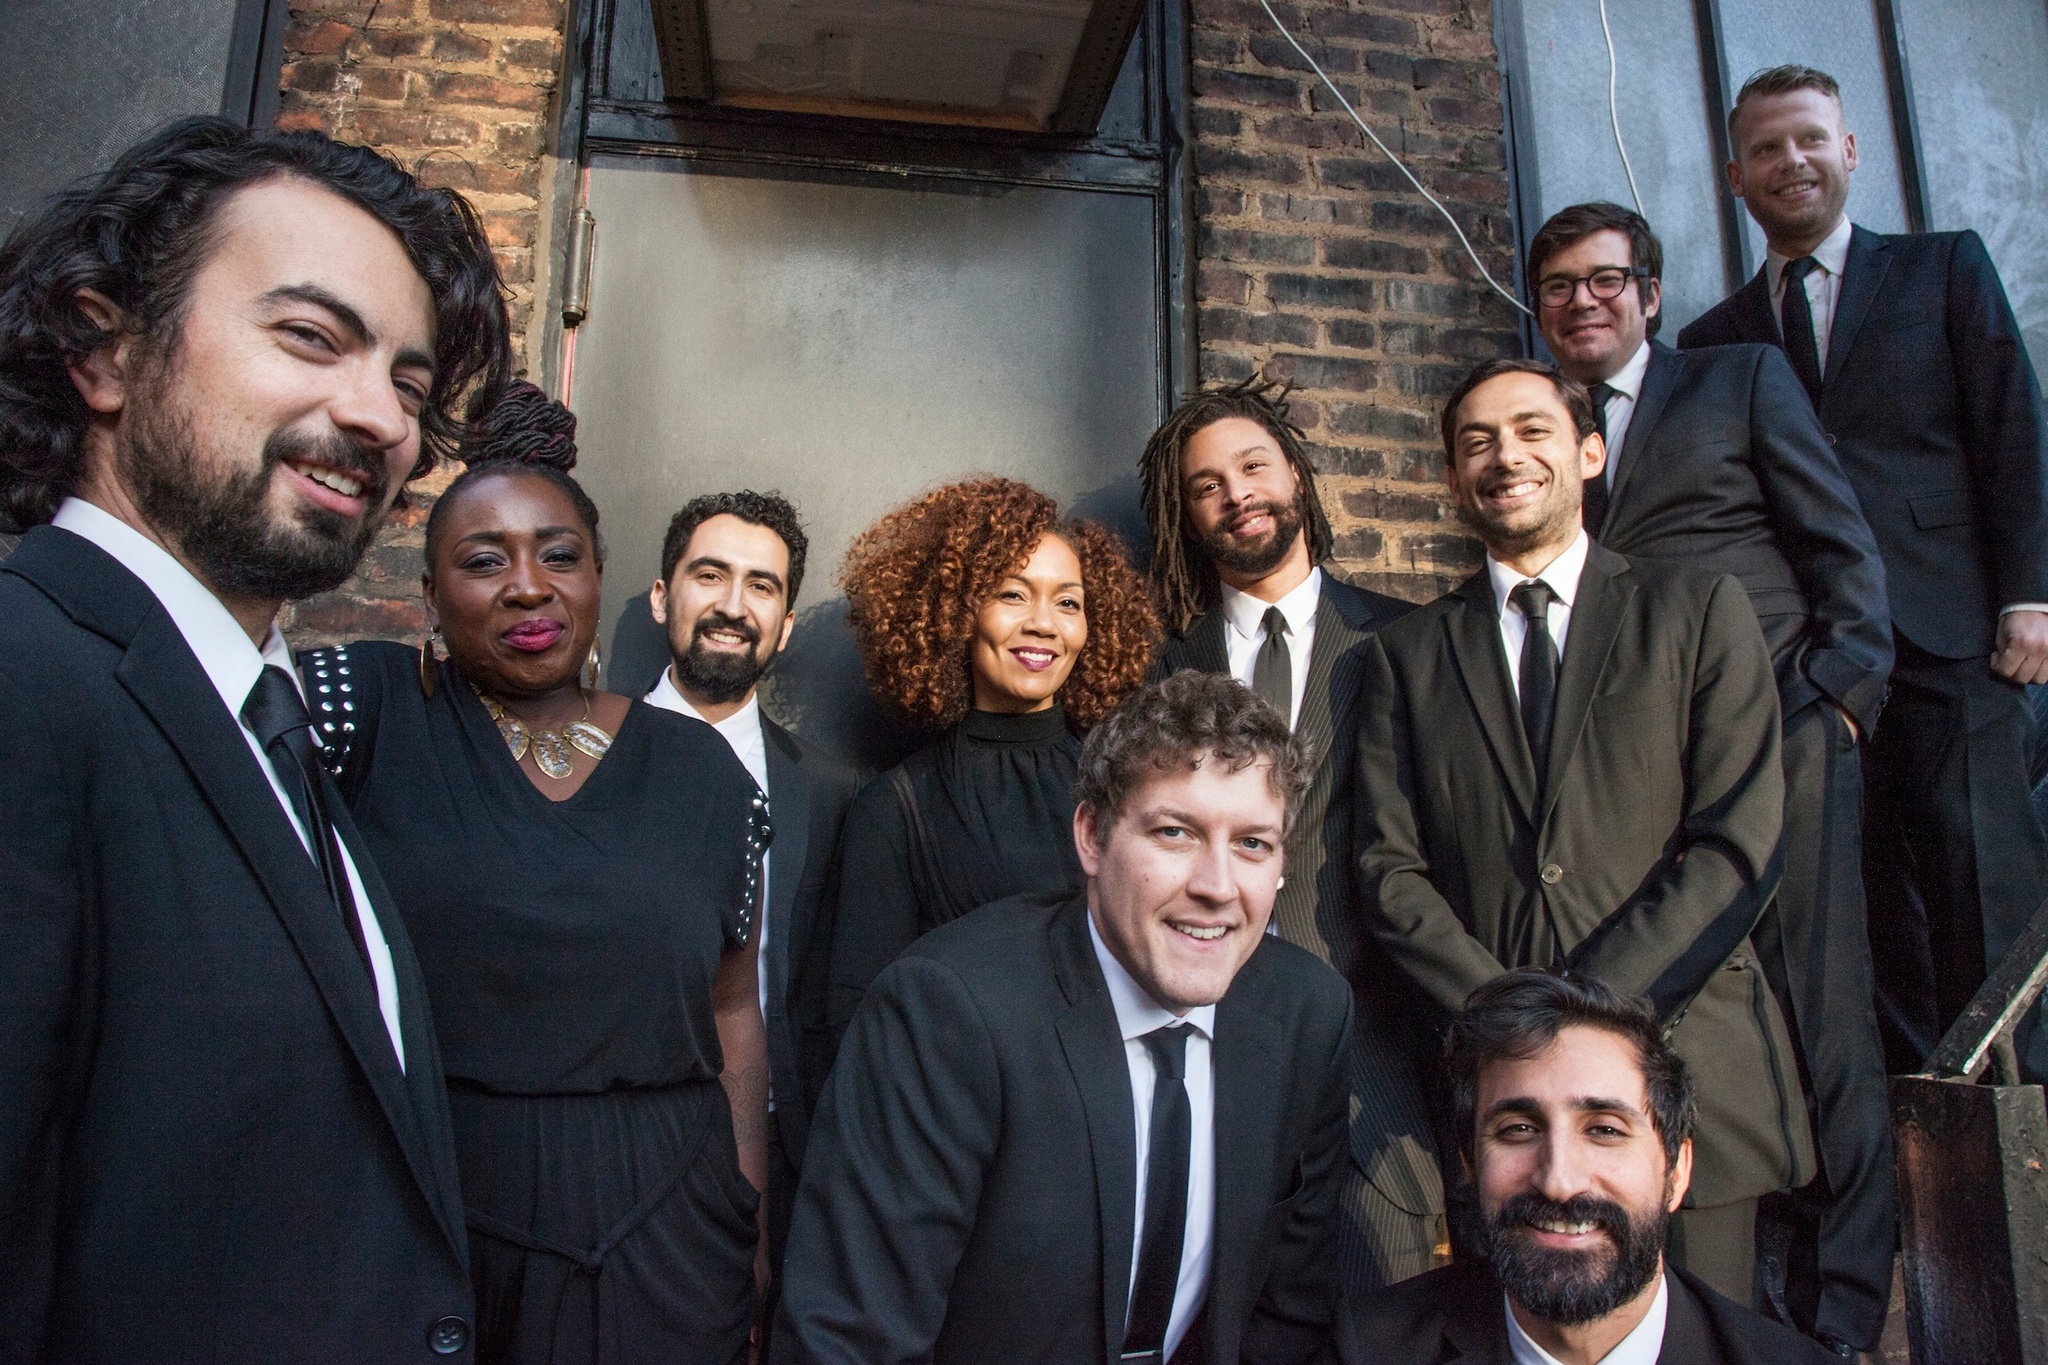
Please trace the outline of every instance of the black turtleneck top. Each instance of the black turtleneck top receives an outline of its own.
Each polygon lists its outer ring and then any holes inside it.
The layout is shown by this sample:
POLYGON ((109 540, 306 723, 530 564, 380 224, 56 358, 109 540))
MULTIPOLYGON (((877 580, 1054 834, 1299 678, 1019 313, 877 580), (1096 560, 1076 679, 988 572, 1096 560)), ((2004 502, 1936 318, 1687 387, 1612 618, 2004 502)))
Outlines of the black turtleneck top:
POLYGON ((928 930, 990 902, 1027 892, 1079 891, 1083 880, 1073 841, 1074 787, 1082 741, 1070 731, 1062 707, 1020 715, 971 710, 953 730, 865 786, 849 811, 843 831, 828 1009, 835 1037, 843 1031, 873 978, 908 945, 928 930))

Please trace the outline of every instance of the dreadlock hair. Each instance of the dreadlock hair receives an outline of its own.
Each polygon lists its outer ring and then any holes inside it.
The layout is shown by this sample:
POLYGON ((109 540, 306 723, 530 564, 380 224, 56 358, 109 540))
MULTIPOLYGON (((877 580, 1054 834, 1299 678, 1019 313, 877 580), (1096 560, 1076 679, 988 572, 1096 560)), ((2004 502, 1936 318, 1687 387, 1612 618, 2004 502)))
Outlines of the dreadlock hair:
POLYGON ((1289 384, 1255 375, 1238 383, 1206 389, 1179 406, 1148 440, 1140 461, 1143 506, 1151 538, 1153 587, 1165 625, 1176 633, 1184 631, 1196 615, 1220 601, 1221 579, 1185 515, 1180 465, 1186 447, 1196 434, 1222 419, 1241 418, 1257 423, 1273 439, 1293 471, 1299 492, 1310 561, 1320 563, 1331 555, 1335 541, 1320 498, 1303 431, 1287 419, 1289 384))
POLYGON ((570 472, 578 458, 575 414, 523 379, 507 386, 501 399, 474 422, 456 456, 467 467, 435 501, 429 513, 424 534, 426 559, 431 569, 436 545, 443 533, 444 513, 470 485, 493 476, 536 477, 555 486, 568 497, 591 538, 593 562, 601 569, 605 558, 597 507, 570 472))

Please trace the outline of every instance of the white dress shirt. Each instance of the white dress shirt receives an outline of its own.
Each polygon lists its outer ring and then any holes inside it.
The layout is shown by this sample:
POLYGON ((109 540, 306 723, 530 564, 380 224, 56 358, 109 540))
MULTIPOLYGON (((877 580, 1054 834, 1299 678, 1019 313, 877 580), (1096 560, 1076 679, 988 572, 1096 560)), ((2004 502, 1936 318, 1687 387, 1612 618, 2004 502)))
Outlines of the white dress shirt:
MULTIPOLYGON (((1548 609, 1547 622, 1562 665, 1573 604, 1591 542, 1582 528, 1571 544, 1536 577, 1550 586, 1555 596, 1548 609)), ((1519 697, 1519 666, 1528 626, 1519 609, 1510 603, 1510 593, 1529 578, 1501 563, 1488 554, 1486 562, 1498 612, 1500 629, 1512 688, 1519 697)))
POLYGON ((1227 624, 1224 633, 1230 674, 1248 687, 1252 686, 1258 653, 1266 638, 1264 616, 1269 607, 1278 607, 1286 623, 1292 688, 1290 727, 1299 719, 1313 643, 1315 617, 1323 578, 1319 568, 1312 568, 1306 580, 1273 604, 1227 585, 1222 585, 1222 609, 1227 624))
MULTIPOLYGON (((1658 1290, 1648 1311, 1636 1327, 1602 1358, 1598 1365, 1657 1365, 1662 1352, 1668 1315, 1668 1281, 1660 1276, 1658 1290)), ((1503 1306, 1514 1365, 1560 1365, 1559 1361, 1529 1337, 1515 1317, 1510 1304, 1504 1294, 1503 1306)))
POLYGON ((1652 354, 1650 342, 1646 339, 1623 368, 1604 382, 1615 391, 1608 400, 1605 417, 1605 434, 1606 462, 1603 475, 1610 490, 1615 486, 1619 459, 1652 354))
MULTIPOLYGON (((771 803, 770 818, 772 824, 772 794, 769 787, 765 742, 757 694, 750 694, 744 705, 722 721, 711 722, 694 709, 673 683, 672 669, 664 670, 658 683, 644 699, 647 703, 709 724, 723 737, 771 803)), ((767 947, 770 931, 768 899, 771 851, 762 855, 761 903, 755 922, 755 940, 759 953, 757 969, 759 1003, 765 1020, 769 995, 767 947)))
MULTIPOLYGON (((290 650, 273 623, 260 651, 221 601, 167 551, 125 523, 92 503, 70 496, 60 506, 51 524, 91 541, 141 580, 168 614, 215 689, 310 858, 312 845, 260 739, 240 721, 241 708, 266 666, 278 666, 303 690, 290 650)), ((337 839, 370 959, 380 1010, 402 1071, 405 1064, 398 994, 389 946, 346 842, 337 839)))
POLYGON ((1106 981, 1125 1046, 1135 1115, 1136 1199, 1130 1283, 1134 1289, 1142 1249, 1151 1116, 1156 1074, 1151 1054, 1142 1037, 1160 1028, 1182 1022, 1193 1030, 1186 1045, 1184 1075, 1191 1120, 1188 1202, 1181 1265, 1161 1358, 1170 1361, 1205 1302, 1212 1255, 1215 1165, 1212 1047, 1216 1006, 1205 1004, 1177 1017, 1155 1002, 1108 949, 1090 914, 1090 940, 1106 981))
MULTIPOLYGON (((1849 219, 1845 216, 1812 253, 1819 268, 1809 272, 1803 281, 1813 322, 1819 364, 1823 375, 1827 366, 1833 318, 1840 295, 1842 277, 1846 267, 1853 227, 1849 219)), ((1782 328, 1785 266, 1793 259, 1768 249, 1766 262, 1772 314, 1782 328)))

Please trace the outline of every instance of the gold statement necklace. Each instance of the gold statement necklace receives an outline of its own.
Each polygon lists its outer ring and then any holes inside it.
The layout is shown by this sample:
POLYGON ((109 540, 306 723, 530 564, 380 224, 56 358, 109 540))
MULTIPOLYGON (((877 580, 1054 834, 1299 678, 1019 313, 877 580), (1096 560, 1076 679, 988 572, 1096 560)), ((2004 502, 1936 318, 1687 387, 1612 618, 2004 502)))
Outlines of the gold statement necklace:
POLYGON ((555 731, 530 728, 508 712, 497 700, 477 689, 479 699, 494 722, 516 764, 531 748, 542 775, 558 780, 569 778, 574 770, 570 749, 578 750, 596 760, 604 758, 613 741, 612 735, 589 720, 591 705, 590 692, 581 688, 586 706, 583 717, 555 731))

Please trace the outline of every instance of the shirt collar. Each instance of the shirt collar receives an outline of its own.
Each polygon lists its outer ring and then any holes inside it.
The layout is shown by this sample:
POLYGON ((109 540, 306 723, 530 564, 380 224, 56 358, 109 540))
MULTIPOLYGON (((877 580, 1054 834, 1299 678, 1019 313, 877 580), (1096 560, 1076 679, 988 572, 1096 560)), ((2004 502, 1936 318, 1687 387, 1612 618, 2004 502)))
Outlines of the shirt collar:
POLYGON ((748 737, 758 737, 761 729, 758 691, 750 693, 744 705, 722 721, 711 722, 698 711, 673 683, 672 668, 663 670, 657 685, 643 698, 648 704, 684 715, 710 725, 730 741, 748 737))
POLYGON ((1109 949, 1096 926, 1091 908, 1088 918, 1088 928, 1095 955, 1103 973, 1117 1017, 1121 1036, 1128 1043, 1160 1028, 1182 1023, 1190 1024, 1205 1037, 1213 1040, 1216 1007, 1213 1003, 1193 1008, 1184 1016, 1177 1016, 1154 1001, 1109 949))
POLYGON ((1289 632, 1299 638, 1311 626, 1320 595, 1322 576, 1320 567, 1313 567, 1304 581, 1276 602, 1270 604, 1250 594, 1226 584, 1222 586, 1222 609, 1229 625, 1247 640, 1257 639, 1268 607, 1278 607, 1287 623, 1289 632))
POLYGON ((259 650, 218 597, 170 553, 119 518, 76 496, 62 502, 51 524, 86 539, 117 560, 149 588, 181 634, 227 708, 236 718, 265 666, 279 666, 298 683, 289 648, 273 622, 259 650))
MULTIPOLYGON (((1602 1358, 1600 1365, 1656 1365, 1661 1357, 1668 1317, 1668 1277, 1660 1275, 1657 1292, 1648 1311, 1636 1327, 1602 1358)), ((1518 1365, 1525 1361, 1538 1365, 1558 1365, 1555 1358, 1529 1337, 1516 1318, 1507 1296, 1503 1294, 1502 1304, 1510 1340, 1511 1354, 1518 1365)))
POLYGON ((1637 351, 1618 372, 1604 381, 1609 387, 1632 402, 1639 398, 1652 353, 1651 343, 1646 338, 1637 351))
MULTIPOLYGON (((1836 226, 1811 253, 1819 266, 1830 275, 1839 278, 1845 272, 1853 230, 1851 222, 1845 213, 1836 226)), ((1773 250, 1767 250, 1768 282, 1774 295, 1778 292, 1784 268, 1792 259, 1773 250)))
MULTIPOLYGON (((1582 528, 1569 546, 1541 572, 1534 577, 1549 585, 1561 604, 1568 609, 1572 606, 1589 551, 1590 540, 1582 528)), ((1489 552, 1486 561, 1498 613, 1505 613, 1511 591, 1529 577, 1497 561, 1489 552)))

